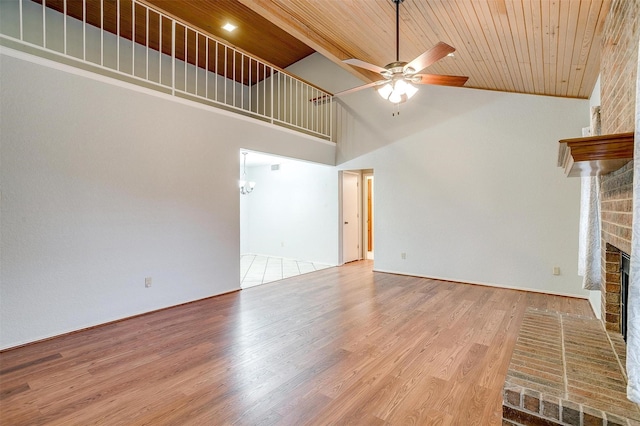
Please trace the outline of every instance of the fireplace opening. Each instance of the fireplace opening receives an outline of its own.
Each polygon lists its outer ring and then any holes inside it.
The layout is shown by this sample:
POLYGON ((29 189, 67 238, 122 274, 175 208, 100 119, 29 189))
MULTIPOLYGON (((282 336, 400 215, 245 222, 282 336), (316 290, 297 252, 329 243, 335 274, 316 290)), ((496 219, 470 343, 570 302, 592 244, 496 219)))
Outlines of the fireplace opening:
POLYGON ((627 337, 627 307, 629 279, 630 260, 630 256, 622 251, 621 254, 621 266, 620 270, 621 274, 620 303, 620 327, 622 335, 626 343, 627 337))

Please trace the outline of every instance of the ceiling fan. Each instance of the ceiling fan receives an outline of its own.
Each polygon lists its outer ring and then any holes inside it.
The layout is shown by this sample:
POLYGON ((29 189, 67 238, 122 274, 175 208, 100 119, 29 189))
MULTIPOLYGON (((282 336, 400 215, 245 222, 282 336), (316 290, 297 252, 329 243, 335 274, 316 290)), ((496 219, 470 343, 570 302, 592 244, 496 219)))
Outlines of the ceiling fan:
POLYGON ((404 103, 419 90, 413 84, 429 84, 449 86, 463 86, 469 77, 444 75, 422 74, 418 73, 439 60, 454 52, 455 48, 443 42, 440 42, 410 62, 400 62, 399 57, 399 5, 405 0, 391 0, 396 6, 396 61, 388 64, 384 67, 377 66, 358 59, 347 59, 342 62, 379 73, 384 79, 336 93, 335 96, 341 96, 370 87, 378 86, 377 90, 381 97, 395 104, 404 103))

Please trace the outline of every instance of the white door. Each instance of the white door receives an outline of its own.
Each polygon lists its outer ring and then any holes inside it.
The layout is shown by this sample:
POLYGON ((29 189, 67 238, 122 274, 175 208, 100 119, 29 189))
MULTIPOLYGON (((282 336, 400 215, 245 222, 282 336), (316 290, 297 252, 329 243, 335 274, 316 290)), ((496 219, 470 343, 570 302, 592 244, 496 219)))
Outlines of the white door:
POLYGON ((343 263, 359 260, 359 233, 358 210, 358 175, 353 173, 343 172, 342 182, 343 210, 343 263))

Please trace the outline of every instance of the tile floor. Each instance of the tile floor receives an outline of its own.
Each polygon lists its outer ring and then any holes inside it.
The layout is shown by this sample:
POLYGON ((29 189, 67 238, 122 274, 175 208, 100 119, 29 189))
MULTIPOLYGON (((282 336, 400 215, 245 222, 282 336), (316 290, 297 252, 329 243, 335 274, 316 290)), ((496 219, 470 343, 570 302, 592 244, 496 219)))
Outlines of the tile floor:
POLYGON ((318 263, 284 258, 263 256, 259 255, 246 254, 241 256, 241 288, 246 288, 295 276, 327 268, 334 266, 318 263))

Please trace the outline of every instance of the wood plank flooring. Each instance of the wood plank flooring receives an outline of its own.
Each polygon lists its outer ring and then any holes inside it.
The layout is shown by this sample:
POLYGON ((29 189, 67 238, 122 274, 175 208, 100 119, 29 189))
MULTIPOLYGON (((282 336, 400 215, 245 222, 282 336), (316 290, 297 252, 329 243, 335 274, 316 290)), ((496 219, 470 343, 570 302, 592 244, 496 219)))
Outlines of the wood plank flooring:
POLYGON ((584 300, 372 272, 372 261, 361 261, 153 313, 0 353, 0 423, 10 425, 57 424, 61 425, 118 424, 303 425, 352 424, 367 425, 497 425, 501 424, 502 386, 523 315, 527 306, 591 316, 589 304, 584 300))

